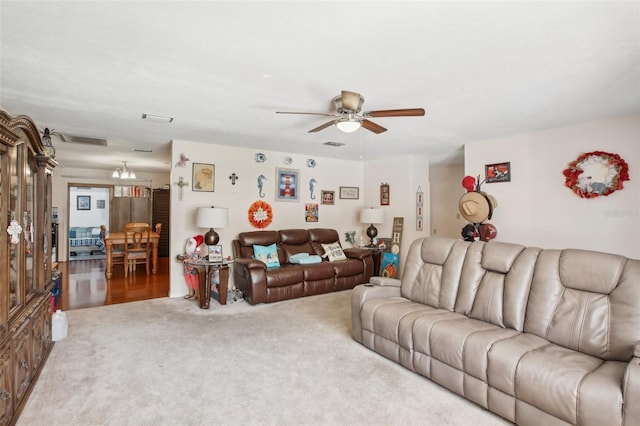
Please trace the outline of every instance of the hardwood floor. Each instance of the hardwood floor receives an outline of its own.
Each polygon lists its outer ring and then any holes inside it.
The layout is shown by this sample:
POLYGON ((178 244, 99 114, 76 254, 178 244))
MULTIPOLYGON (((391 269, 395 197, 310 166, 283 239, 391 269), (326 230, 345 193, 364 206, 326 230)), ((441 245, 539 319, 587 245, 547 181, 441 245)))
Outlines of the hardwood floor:
POLYGON ((125 278, 123 265, 114 265, 112 278, 107 279, 105 275, 105 259, 79 260, 58 263, 58 270, 62 273, 60 298, 56 307, 64 311, 98 306, 165 297, 169 296, 169 258, 158 258, 158 273, 147 275, 144 267, 138 267, 136 271, 125 278))

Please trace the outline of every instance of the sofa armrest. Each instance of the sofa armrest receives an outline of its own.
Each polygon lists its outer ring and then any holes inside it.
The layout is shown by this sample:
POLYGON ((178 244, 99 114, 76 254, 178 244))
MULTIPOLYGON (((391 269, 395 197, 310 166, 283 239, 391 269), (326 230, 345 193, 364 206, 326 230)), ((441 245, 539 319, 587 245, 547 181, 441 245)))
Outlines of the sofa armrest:
POLYGON ((630 361, 626 369, 623 387, 623 412, 624 426, 640 426, 640 342, 638 342, 635 347, 634 353, 635 355, 630 361))
POLYGON ((266 270, 267 268, 266 264, 263 262, 259 260, 251 258, 238 258, 234 260, 234 264, 240 265, 248 269, 262 269, 266 270))
POLYGON ((360 312, 362 308, 363 303, 367 300, 375 298, 379 298, 400 297, 400 286, 384 286, 370 283, 356 286, 353 290, 351 298, 352 333, 352 338, 362 344, 362 325, 360 312))
POLYGON ((354 259, 361 259, 361 260, 372 256, 372 252, 370 250, 358 248, 347 248, 342 250, 345 254, 347 258, 354 259))
POLYGON ((399 287, 401 286, 401 282, 399 279, 386 277, 375 276, 370 278, 370 283, 382 286, 399 287))
POLYGON ((233 273, 235 287, 243 291, 244 299, 253 305, 265 302, 267 293, 266 286, 266 274, 267 268, 265 262, 250 258, 236 258, 234 262, 233 273))

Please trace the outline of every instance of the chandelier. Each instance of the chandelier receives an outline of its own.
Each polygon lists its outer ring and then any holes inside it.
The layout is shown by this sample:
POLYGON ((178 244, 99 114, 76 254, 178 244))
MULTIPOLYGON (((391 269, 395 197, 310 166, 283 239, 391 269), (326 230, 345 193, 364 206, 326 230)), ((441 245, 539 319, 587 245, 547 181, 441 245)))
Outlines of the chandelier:
POLYGON ((127 166, 126 162, 122 162, 124 163, 124 167, 122 169, 116 168, 113 172, 111 177, 113 178, 126 179, 136 179, 136 176, 134 171, 130 169, 127 168, 127 166))

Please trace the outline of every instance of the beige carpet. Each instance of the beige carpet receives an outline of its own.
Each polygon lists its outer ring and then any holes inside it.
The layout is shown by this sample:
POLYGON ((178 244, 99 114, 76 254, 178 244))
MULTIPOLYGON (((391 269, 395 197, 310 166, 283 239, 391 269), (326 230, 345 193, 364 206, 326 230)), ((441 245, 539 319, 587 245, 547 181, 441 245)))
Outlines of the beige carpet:
POLYGON ((69 333, 67 338, 56 343, 17 425, 393 425, 500 425, 509 423, 420 376, 374 353, 350 338, 350 290, 273 304, 253 306, 241 301, 223 307, 213 300, 210 310, 200 310, 195 302, 182 299, 162 299, 68 311, 69 333))

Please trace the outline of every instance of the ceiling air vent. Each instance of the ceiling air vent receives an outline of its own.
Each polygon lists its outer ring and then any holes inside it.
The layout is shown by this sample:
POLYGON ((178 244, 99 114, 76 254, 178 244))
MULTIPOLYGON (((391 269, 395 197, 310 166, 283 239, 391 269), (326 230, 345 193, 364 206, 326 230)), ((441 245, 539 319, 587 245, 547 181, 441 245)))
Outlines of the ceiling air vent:
POLYGON ((80 144, 84 145, 101 146, 107 146, 107 140, 103 138, 96 138, 79 136, 71 135, 60 134, 60 137, 63 142, 70 143, 80 144))
POLYGON ((329 142, 325 142, 324 145, 336 147, 339 147, 345 145, 344 143, 337 142, 331 141, 327 141, 329 142))

